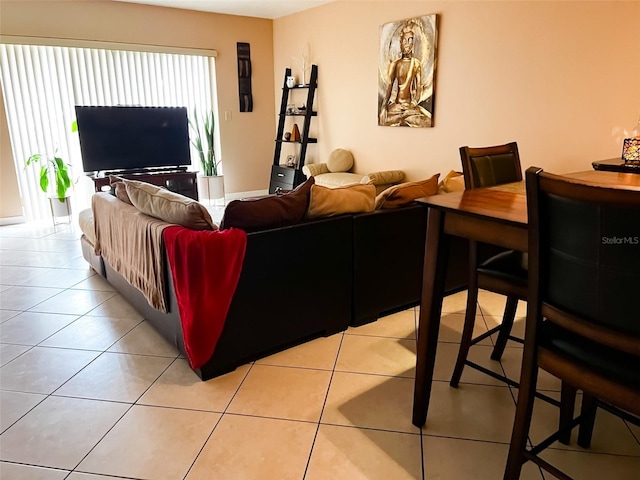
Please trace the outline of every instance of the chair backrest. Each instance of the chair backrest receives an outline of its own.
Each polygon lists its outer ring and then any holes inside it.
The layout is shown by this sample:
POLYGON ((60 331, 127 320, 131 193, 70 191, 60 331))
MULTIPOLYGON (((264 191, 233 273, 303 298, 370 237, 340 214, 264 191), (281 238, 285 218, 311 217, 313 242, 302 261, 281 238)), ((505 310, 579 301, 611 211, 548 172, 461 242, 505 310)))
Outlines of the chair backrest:
POLYGON ((520 181, 523 179, 517 144, 515 141, 504 145, 477 148, 473 148, 466 146, 460 148, 460 153, 466 189, 470 189, 479 188, 520 181))
POLYGON ((597 342, 640 355, 640 217, 640 191, 636 190, 600 186, 565 177, 544 173, 540 168, 532 167, 526 173, 529 228, 529 306, 539 307, 542 316, 566 329, 597 342))

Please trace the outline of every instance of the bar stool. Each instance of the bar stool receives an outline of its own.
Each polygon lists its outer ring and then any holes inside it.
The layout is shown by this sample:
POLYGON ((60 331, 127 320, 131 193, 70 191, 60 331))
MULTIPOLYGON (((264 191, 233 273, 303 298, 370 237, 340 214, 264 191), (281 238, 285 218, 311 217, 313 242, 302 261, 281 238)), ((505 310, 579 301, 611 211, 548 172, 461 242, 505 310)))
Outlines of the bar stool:
POLYGON ((531 461, 558 478, 569 479, 567 475, 537 455, 556 440, 570 436, 571 428, 579 425, 579 445, 587 447, 592 433, 596 406, 601 406, 636 424, 640 415, 640 327, 638 320, 637 286, 640 280, 640 257, 636 240, 640 235, 640 192, 585 183, 546 173, 533 166, 526 172, 529 231, 529 290, 524 350, 516 413, 504 480, 518 480, 524 462, 531 461), (562 402, 571 408, 561 412, 560 430, 532 448, 527 448, 527 444, 539 367, 563 381, 563 396, 575 396, 575 390, 583 390, 583 407, 581 416, 573 420, 573 402, 563 398, 562 402), (632 240, 610 244, 602 239, 617 237, 621 231, 632 240), (570 419, 562 417, 571 412, 570 419))
MULTIPOLYGON (((515 316, 518 300, 527 300, 527 272, 523 253, 510 250, 503 251, 478 264, 478 248, 490 246, 480 245, 475 241, 469 241, 469 265, 467 305, 461 342, 455 367, 449 384, 457 389, 465 364, 508 383, 517 384, 467 359, 470 347, 498 331, 499 333, 491 356, 492 360, 500 360, 508 340, 523 341, 510 335, 515 316), (475 338, 472 338, 475 321, 479 288, 507 296, 502 324, 475 338)), ((503 145, 479 148, 461 147, 460 152, 466 189, 481 188, 514 182, 522 181, 522 174, 517 142, 513 142, 503 145)))

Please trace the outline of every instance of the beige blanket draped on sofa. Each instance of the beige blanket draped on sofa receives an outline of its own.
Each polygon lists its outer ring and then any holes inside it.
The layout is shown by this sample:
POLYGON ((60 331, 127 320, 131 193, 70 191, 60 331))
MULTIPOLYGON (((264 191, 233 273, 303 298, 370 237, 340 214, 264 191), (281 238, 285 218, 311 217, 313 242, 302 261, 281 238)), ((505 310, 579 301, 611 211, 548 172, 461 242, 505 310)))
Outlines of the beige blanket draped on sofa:
POLYGON ((96 255, 101 255, 106 262, 132 285, 141 291, 151 306, 163 313, 167 313, 166 291, 164 271, 165 260, 162 248, 162 234, 164 229, 171 224, 139 212, 135 207, 125 204, 108 193, 99 193, 92 196, 92 206, 94 214, 96 241, 94 246, 96 255), (118 208, 110 207, 111 202, 118 202, 118 208))

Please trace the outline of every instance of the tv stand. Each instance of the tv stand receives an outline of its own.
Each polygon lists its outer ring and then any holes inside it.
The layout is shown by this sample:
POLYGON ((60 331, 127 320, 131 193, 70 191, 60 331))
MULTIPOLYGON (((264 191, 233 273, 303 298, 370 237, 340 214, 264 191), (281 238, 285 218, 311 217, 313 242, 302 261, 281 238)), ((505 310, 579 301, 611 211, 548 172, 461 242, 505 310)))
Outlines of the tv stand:
POLYGON ((129 169, 125 170, 103 171, 97 172, 97 177, 107 177, 110 175, 114 175, 118 176, 134 174, 149 174, 164 173, 183 172, 187 171, 187 166, 173 166, 171 167, 145 168, 129 169))
POLYGON ((198 201, 198 195, 196 178, 197 172, 186 171, 186 167, 170 167, 166 169, 159 169, 147 170, 143 169, 112 172, 100 172, 98 175, 90 176, 94 183, 95 192, 109 190, 109 176, 112 175, 128 179, 145 182, 163 187, 173 192, 178 193, 198 201))

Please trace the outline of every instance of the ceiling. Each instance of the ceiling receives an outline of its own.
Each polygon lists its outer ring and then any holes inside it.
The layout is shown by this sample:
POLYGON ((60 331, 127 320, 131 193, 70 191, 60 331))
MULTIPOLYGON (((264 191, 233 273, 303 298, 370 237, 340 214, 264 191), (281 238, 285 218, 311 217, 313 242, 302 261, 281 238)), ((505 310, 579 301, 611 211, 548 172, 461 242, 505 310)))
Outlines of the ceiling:
POLYGON ((330 3, 334 0, 115 0, 124 2, 153 5, 159 6, 204 11, 209 12, 274 19, 294 13, 309 9, 322 4, 330 3))

